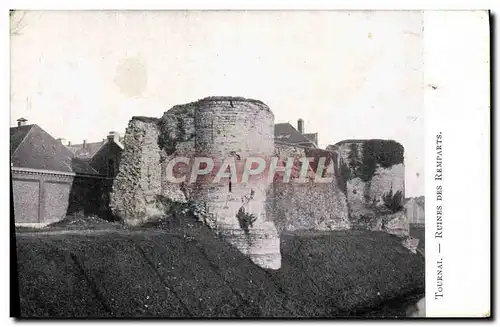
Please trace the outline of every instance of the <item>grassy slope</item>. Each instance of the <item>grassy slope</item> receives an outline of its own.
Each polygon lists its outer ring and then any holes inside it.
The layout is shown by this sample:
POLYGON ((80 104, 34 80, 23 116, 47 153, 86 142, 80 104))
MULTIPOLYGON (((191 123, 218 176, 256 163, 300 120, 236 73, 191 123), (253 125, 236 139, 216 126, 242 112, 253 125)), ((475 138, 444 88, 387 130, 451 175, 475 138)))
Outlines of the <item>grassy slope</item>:
MULTIPOLYGON (((206 227, 186 218, 166 226, 167 230, 152 229, 129 231, 114 230, 104 233, 47 234, 39 233, 18 233, 17 240, 19 284, 22 316, 81 316, 102 317, 107 316, 182 317, 320 317, 353 315, 371 312, 389 299, 405 296, 413 292, 424 293, 424 259, 409 253, 395 237, 382 233, 346 231, 321 234, 283 235, 282 240, 282 268, 278 271, 267 271, 258 267, 240 253, 212 234, 206 227)), ((382 314, 402 314, 386 311, 382 314)))

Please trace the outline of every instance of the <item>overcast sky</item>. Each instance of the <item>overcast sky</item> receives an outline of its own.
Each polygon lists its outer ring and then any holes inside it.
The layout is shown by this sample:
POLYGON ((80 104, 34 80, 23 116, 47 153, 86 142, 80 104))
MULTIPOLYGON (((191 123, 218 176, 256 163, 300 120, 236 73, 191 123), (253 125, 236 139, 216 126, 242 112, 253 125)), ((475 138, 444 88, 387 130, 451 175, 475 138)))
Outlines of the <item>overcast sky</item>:
POLYGON ((263 100, 275 114, 275 122, 290 122, 295 125, 298 118, 304 118, 306 133, 318 132, 320 147, 346 139, 357 138, 394 139, 404 145, 406 165, 406 196, 424 195, 423 168, 424 143, 422 37, 422 14, 418 12, 319 11, 305 12, 176 12, 172 11, 136 12, 62 12, 28 12, 23 18, 19 35, 13 36, 11 44, 11 126, 20 115, 39 125, 56 138, 61 137, 76 143, 103 140, 109 131, 115 130, 123 133, 131 116, 138 115, 159 117, 172 106, 214 95, 241 96, 263 100))

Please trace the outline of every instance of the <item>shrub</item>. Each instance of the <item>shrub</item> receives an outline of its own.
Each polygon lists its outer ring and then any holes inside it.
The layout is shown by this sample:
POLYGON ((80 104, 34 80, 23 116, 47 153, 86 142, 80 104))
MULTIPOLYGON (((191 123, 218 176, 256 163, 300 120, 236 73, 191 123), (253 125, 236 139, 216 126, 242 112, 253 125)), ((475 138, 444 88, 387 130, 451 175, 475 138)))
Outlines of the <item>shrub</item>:
POLYGON ((190 202, 188 212, 193 216, 199 221, 203 221, 203 220, 206 215, 206 208, 204 204, 202 204, 194 202, 190 202))
POLYGON ((238 220, 241 229, 248 235, 249 233, 249 227, 252 227, 257 218, 255 215, 245 212, 245 211, 244 207, 240 207, 240 208, 236 216, 238 220))
POLYGON ((392 187, 389 192, 383 195, 383 199, 385 207, 389 210, 394 213, 399 211, 403 209, 403 198, 402 193, 401 191, 397 191, 397 192, 393 194, 393 192, 392 187))
POLYGON ((377 167, 387 168, 404 162, 404 149, 402 145, 395 141, 391 140, 380 140, 374 139, 372 140, 359 141, 353 140, 348 140, 340 143, 348 142, 352 142, 349 146, 350 150, 347 158, 349 173, 349 179, 360 177, 365 183, 372 179, 376 172, 377 167), (358 147, 362 146, 362 155, 360 159, 358 156, 358 147))

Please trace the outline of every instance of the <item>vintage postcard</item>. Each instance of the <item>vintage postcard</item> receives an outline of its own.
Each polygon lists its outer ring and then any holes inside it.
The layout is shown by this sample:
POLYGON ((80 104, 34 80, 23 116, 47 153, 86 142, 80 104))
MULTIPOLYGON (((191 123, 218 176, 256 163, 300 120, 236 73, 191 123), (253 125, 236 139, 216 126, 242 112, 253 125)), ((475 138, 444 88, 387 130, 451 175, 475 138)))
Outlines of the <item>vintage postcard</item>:
POLYGON ((24 318, 353 318, 491 317, 490 234, 490 15, 489 11, 267 10, 211 10, 10 10, 10 161, 11 195, 11 317, 24 318))

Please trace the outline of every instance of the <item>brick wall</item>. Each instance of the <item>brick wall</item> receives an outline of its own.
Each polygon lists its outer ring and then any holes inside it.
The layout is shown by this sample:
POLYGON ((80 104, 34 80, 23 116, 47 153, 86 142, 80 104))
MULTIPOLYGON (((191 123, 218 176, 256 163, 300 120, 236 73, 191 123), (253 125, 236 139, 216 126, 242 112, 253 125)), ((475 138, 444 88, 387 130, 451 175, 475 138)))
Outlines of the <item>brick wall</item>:
POLYGON ((27 169, 13 168, 12 171, 14 202, 15 222, 22 224, 48 224, 62 219, 68 215, 80 212, 86 215, 95 215, 109 219, 108 198, 111 188, 111 180, 103 177, 78 176, 66 173, 27 169))
POLYGON ((40 206, 40 182, 37 178, 33 176, 30 178, 25 178, 18 179, 13 178, 13 189, 15 220, 16 223, 39 223, 41 214, 39 206, 40 206))

